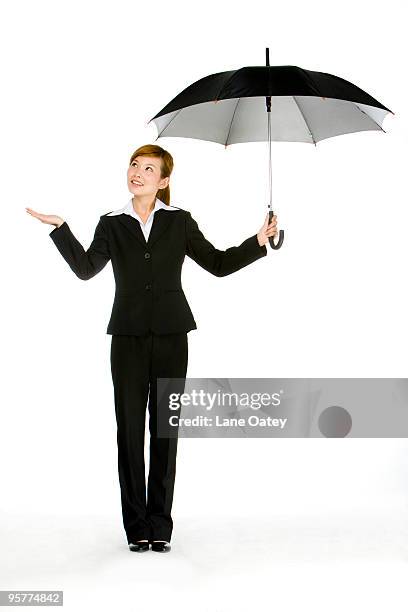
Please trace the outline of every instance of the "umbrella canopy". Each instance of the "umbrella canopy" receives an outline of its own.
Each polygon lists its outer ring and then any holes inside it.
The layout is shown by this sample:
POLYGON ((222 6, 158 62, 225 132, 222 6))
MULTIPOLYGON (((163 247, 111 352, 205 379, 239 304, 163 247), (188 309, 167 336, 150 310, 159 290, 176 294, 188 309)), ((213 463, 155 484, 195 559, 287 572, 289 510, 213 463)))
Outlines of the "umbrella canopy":
POLYGON ((267 141, 267 115, 265 111, 265 96, 272 96, 271 140, 276 141, 316 143, 326 138, 359 131, 372 130, 383 130, 382 124, 386 115, 393 112, 357 86, 339 77, 325 73, 307 70, 294 66, 251 66, 232 71, 221 72, 202 78, 186 88, 149 121, 155 123, 159 137, 178 137, 195 138, 219 143, 225 145, 247 142, 267 141))
MULTIPOLYGON (((226 146, 238 143, 268 141, 269 146, 270 194, 269 210, 272 219, 272 194, 271 141, 304 142, 316 145, 320 140, 353 132, 372 130, 384 131, 382 125, 387 114, 393 112, 360 88, 345 79, 326 73, 308 70, 295 66, 269 66, 269 49, 266 49, 266 66, 247 66, 236 70, 216 73, 198 80, 183 90, 149 121, 157 125, 158 137, 177 137, 192 138, 215 142, 226 146)), ((279 244, 275 245, 271 237, 270 242, 272 248, 279 248, 283 241, 283 230, 280 230, 279 244)))

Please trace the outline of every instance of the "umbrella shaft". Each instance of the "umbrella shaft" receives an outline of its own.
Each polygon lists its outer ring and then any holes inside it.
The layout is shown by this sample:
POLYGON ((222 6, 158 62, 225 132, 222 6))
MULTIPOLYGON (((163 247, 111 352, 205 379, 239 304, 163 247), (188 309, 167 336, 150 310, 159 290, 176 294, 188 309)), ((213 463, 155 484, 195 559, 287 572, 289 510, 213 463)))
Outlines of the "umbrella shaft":
MULTIPOLYGON (((266 105, 268 116, 268 136, 269 158, 269 205, 268 203, 269 212, 272 212, 272 175, 271 152, 271 127, 270 123, 271 113, 271 97, 269 94, 266 98, 266 105)), ((266 48, 266 66, 270 68, 269 52, 269 48, 266 48)), ((271 74, 270 70, 268 70, 269 91, 271 91, 270 84, 271 74)))
POLYGON ((272 209, 272 171, 271 148, 271 114, 270 110, 267 111, 268 119, 268 136, 269 158, 269 202, 268 207, 271 211, 272 209))

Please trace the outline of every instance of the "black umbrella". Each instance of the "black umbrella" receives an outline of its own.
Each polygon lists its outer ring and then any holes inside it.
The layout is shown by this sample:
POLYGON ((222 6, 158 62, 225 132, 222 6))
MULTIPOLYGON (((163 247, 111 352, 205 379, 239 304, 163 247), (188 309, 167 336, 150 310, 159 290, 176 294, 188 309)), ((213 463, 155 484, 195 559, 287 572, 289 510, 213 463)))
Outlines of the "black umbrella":
MULTIPOLYGON (((205 77, 188 86, 151 119, 157 127, 159 137, 180 137, 193 138, 216 142, 225 145, 247 142, 269 141, 269 222, 272 218, 272 182, 271 141, 304 142, 316 145, 320 140, 348 133, 371 130, 383 131, 382 124, 387 113, 394 113, 357 86, 339 77, 326 73, 306 70, 296 66, 269 66, 269 48, 266 48, 266 65, 242 67, 236 70, 217 73, 205 77)), ((273 249, 281 248, 285 232, 280 229, 278 243, 274 243, 273 237, 268 239, 273 249)))

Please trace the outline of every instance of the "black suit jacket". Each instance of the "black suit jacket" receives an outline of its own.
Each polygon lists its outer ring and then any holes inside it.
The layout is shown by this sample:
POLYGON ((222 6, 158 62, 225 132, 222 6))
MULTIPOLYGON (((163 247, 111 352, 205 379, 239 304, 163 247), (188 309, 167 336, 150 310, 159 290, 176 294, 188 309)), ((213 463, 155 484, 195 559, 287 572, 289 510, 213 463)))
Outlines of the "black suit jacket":
POLYGON ((84 281, 90 279, 103 269, 110 259, 112 264, 116 288, 111 316, 106 333, 113 335, 143 335, 151 330, 158 334, 188 332, 197 326, 181 285, 181 272, 184 259, 186 254, 207 271, 218 277, 225 276, 237 271, 267 254, 266 246, 259 246, 256 234, 245 240, 242 244, 228 248, 224 251, 216 249, 204 236, 189 211, 181 209, 174 211, 159 209, 155 212, 148 241, 146 241, 138 220, 125 213, 113 216, 102 215, 97 225, 92 243, 86 252, 65 222, 49 234, 60 253, 77 276, 84 281))

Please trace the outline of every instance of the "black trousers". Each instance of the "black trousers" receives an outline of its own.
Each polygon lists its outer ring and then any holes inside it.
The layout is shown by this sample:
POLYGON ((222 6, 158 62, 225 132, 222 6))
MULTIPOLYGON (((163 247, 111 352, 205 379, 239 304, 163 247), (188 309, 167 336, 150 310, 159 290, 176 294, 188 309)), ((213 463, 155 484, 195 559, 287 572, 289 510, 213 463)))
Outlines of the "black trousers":
MULTIPOLYGON (((171 392, 183 393, 188 361, 188 347, 187 332, 173 334, 157 335, 150 333, 144 336, 122 335, 113 335, 111 342, 111 365, 117 426, 118 465, 123 521, 128 543, 143 539, 164 540, 170 543, 173 526, 171 514, 176 469, 177 437, 158 437, 157 432, 159 410, 168 410, 168 395, 163 394, 164 400, 157 399, 156 378, 178 378, 184 380, 171 382, 171 392), (146 488, 144 450, 146 405, 149 409, 150 460, 146 500, 146 488)), ((181 414, 178 410, 170 414, 181 414)))

